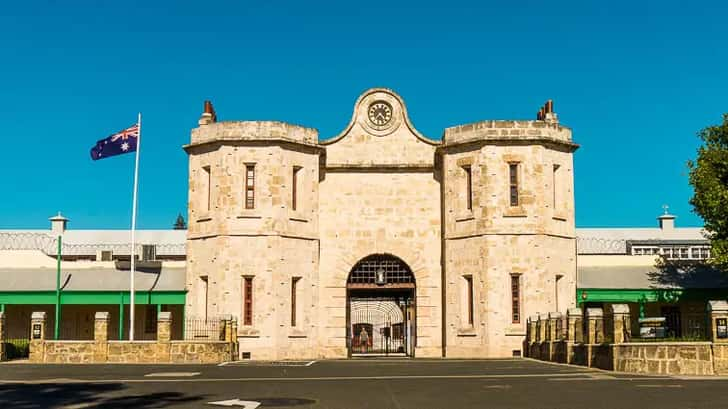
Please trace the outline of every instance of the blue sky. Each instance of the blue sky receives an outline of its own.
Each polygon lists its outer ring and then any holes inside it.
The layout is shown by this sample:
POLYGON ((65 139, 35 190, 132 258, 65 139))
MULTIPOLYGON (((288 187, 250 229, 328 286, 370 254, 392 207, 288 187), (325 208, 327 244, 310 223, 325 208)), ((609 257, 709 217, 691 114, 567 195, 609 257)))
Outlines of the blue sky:
POLYGON ((572 128, 580 148, 575 155, 577 226, 654 226, 662 204, 668 204, 682 227, 702 224, 690 208, 686 161, 696 155, 698 129, 720 122, 722 112, 728 112, 728 30, 725 26, 726 2, 676 1, 580 1, 458 2, 388 2, 174 1, 164 2, 30 1, 5 4, 0 19, 0 111, 4 117, 0 161, 3 171, 0 228, 48 228, 47 218, 60 210, 71 219, 71 228, 129 228, 133 154, 92 163, 88 151, 97 140, 134 122, 138 111, 144 114, 138 226, 142 228, 169 228, 178 213, 187 213, 187 161, 182 149, 201 112, 203 99, 212 99, 221 119, 274 119, 315 127, 323 139, 337 134, 348 122, 355 99, 365 89, 377 86, 391 87, 405 98, 413 124, 426 135, 438 139, 445 127, 486 119, 530 119, 545 100, 552 97, 562 123, 572 128))

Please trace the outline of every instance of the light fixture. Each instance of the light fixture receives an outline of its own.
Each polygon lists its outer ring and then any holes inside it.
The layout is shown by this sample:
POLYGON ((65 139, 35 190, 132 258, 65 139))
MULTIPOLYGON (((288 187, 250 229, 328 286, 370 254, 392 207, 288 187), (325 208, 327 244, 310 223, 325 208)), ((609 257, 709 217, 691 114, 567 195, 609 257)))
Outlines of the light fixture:
POLYGON ((385 272, 384 270, 380 268, 381 269, 376 270, 375 281, 377 285, 384 285, 386 282, 385 276, 385 272))

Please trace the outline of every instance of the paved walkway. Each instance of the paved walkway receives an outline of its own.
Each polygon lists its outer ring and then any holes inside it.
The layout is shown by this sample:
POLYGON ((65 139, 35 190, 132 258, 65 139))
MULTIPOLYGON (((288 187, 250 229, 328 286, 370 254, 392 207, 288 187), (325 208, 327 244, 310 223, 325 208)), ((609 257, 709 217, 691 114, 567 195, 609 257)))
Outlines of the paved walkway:
POLYGON ((174 407, 207 408, 224 407, 210 403, 246 405, 240 402, 262 402, 258 407, 295 408, 377 409, 476 408, 551 408, 558 409, 581 408, 726 408, 728 379, 684 379, 622 375, 584 368, 552 364, 523 359, 485 360, 441 360, 363 359, 361 360, 275 363, 239 362, 218 366, 186 365, 40 365, 7 363, 0 365, 0 408, 155 408, 174 407))

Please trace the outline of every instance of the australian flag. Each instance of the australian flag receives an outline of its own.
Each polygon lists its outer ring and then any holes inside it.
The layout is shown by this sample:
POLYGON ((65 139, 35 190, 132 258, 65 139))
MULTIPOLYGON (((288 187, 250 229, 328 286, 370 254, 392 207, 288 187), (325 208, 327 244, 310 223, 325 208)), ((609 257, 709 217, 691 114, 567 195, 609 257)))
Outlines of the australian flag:
POLYGON ((135 152, 137 148, 137 143, 139 135, 139 125, 135 124, 104 139, 98 141, 94 147, 90 151, 92 160, 96 160, 127 153, 135 152))

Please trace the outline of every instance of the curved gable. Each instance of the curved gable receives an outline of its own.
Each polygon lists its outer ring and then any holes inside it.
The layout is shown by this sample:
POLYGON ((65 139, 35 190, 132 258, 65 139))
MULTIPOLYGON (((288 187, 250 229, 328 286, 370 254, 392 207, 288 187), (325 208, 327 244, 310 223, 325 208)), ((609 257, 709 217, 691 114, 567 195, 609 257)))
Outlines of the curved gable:
POLYGON ((405 104, 401 97, 392 90, 383 88, 376 88, 365 91, 356 101, 352 118, 345 130, 335 137, 319 143, 326 146, 326 167, 388 167, 433 166, 435 151, 440 142, 425 137, 414 128, 408 116, 405 104))

